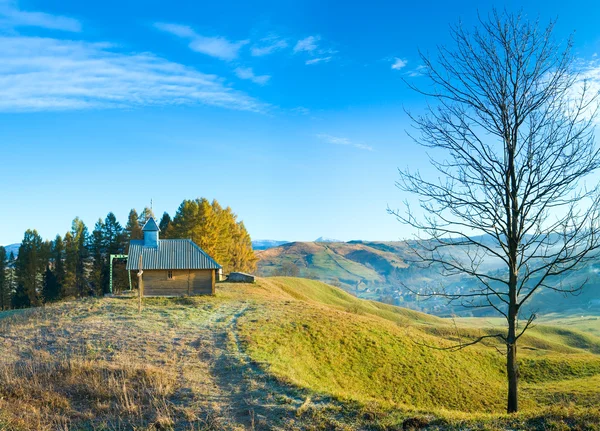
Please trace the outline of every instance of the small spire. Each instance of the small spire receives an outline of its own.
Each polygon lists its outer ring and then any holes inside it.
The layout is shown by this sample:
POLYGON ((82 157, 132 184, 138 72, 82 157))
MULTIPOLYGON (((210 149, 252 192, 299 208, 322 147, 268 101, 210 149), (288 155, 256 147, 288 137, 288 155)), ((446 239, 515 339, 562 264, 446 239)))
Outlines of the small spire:
POLYGON ((144 225, 142 229, 142 231, 160 231, 160 229, 155 220, 154 217, 151 216, 144 225))

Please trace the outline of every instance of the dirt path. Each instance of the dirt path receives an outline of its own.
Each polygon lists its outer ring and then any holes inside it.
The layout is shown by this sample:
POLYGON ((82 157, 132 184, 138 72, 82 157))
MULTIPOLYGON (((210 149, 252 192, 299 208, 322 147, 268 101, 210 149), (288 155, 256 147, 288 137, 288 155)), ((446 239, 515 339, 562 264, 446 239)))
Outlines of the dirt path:
POLYGON ((306 401, 306 397, 297 389, 281 384, 261 370, 245 353, 237 333, 237 320, 253 306, 246 303, 220 305, 199 329, 198 338, 191 344, 196 350, 196 364, 188 360, 186 365, 181 367, 182 386, 176 395, 176 402, 182 402, 190 407, 195 404, 204 413, 200 417, 207 429, 258 430, 287 429, 286 425, 296 412, 306 401))

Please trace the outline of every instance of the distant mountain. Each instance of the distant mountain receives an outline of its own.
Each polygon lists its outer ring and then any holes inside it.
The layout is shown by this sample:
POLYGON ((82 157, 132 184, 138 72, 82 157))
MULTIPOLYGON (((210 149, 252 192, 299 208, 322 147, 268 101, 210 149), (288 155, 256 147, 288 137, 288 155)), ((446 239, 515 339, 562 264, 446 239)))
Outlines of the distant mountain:
POLYGON ((20 245, 20 243, 16 243, 18 244, 11 244, 3 247, 6 249, 7 258, 9 256, 11 252, 13 252, 15 257, 17 258, 20 245))
POLYGON ((282 245, 288 243, 288 241, 272 240, 254 240, 253 239, 252 244, 254 250, 264 250, 282 245))
POLYGON ((315 242, 320 243, 336 243, 343 242, 343 241, 335 239, 325 237, 321 236, 315 240, 315 242))
POLYGON ((297 268, 301 276, 316 278, 334 284, 339 284, 347 290, 354 292, 374 287, 391 286, 397 271, 408 267, 403 258, 408 251, 405 243, 329 242, 317 241, 319 242, 293 242, 257 252, 259 274, 264 275, 278 274, 291 264, 297 268))
MULTIPOLYGON (((475 309, 466 310, 460 306, 449 307, 445 299, 439 298, 428 300, 415 296, 407 287, 413 290, 443 286, 453 292, 460 292, 472 287, 478 282, 463 275, 444 276, 434 267, 423 267, 411 262, 411 250, 408 243, 402 241, 390 242, 360 241, 340 242, 293 242, 258 251, 258 274, 263 276, 288 275, 317 279, 338 286, 360 297, 412 308, 443 316, 454 314, 469 315, 486 315, 487 310, 475 309)), ((585 314, 600 314, 600 261, 568 274, 569 281, 577 285, 587 280, 586 289, 579 295, 565 299, 561 294, 549 290, 537 292, 528 304, 529 309, 544 314, 555 312, 585 314)), ((481 263, 481 268, 487 272, 502 276, 504 269, 492 260, 481 263)), ((459 259, 466 251, 459 248, 453 251, 459 259)))

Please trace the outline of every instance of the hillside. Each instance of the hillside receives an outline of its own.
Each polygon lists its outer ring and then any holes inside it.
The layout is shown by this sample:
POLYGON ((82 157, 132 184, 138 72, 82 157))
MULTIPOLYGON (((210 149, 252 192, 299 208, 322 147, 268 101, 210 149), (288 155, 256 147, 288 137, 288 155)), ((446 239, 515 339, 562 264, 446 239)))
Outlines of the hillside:
POLYGON ((599 422, 600 338, 592 332, 600 330, 600 321, 570 322, 572 330, 548 324, 533 328, 522 344, 522 413, 510 419, 501 413, 504 403, 503 357, 491 346, 477 346, 454 353, 433 349, 493 330, 480 320, 467 319, 459 322, 459 333, 452 321, 389 305, 358 299, 335 287, 312 280, 278 277, 261 279, 255 284, 219 284, 216 297, 146 299, 141 318, 137 312, 135 298, 88 299, 51 305, 44 308, 0 313, 0 429, 178 429, 235 430, 242 429, 317 430, 400 429, 405 418, 424 417, 436 429, 492 428, 563 429, 566 425, 589 429, 599 422))
POLYGON ((13 253, 16 258, 18 255, 20 244, 21 243, 15 243, 17 244, 12 244, 4 246, 5 247, 7 256, 10 256, 11 251, 13 253))
POLYGON ((285 244, 289 241, 271 240, 252 240, 252 246, 254 250, 264 250, 282 245, 283 244, 285 244))
MULTIPOLYGON (((296 242, 284 244, 257 252, 258 261, 258 273, 263 276, 280 275, 298 275, 336 285, 359 297, 411 308, 445 317, 455 314, 463 315, 482 314, 481 310, 466 310, 459 307, 449 308, 445 300, 440 298, 423 301, 403 286, 407 286, 416 291, 427 286, 432 287, 443 285, 451 291, 472 285, 476 281, 462 276, 442 277, 436 268, 423 268, 411 263, 410 250, 406 242, 383 242, 352 241, 348 242, 296 242), (297 268, 297 274, 292 273, 289 268, 297 268)), ((600 262, 583 268, 568 275, 569 281, 577 285, 587 280, 587 286, 581 294, 565 299, 563 295, 552 291, 541 292, 533 297, 528 307, 540 314, 560 313, 575 314, 600 314, 600 262)), ((487 267, 490 272, 499 270, 493 265, 488 263, 487 267)))

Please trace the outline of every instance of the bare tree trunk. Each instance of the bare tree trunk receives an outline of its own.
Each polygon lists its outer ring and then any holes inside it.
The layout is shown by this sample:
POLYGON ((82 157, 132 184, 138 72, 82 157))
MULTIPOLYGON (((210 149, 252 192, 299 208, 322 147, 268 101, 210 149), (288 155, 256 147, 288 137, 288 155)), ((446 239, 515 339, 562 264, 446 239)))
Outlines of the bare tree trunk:
POLYGON ((519 375, 518 371, 517 354, 516 324, 517 320, 516 311, 516 307, 512 306, 509 311, 509 316, 507 342, 507 360, 506 365, 507 369, 508 389, 507 413, 514 413, 518 411, 518 381, 519 375))

